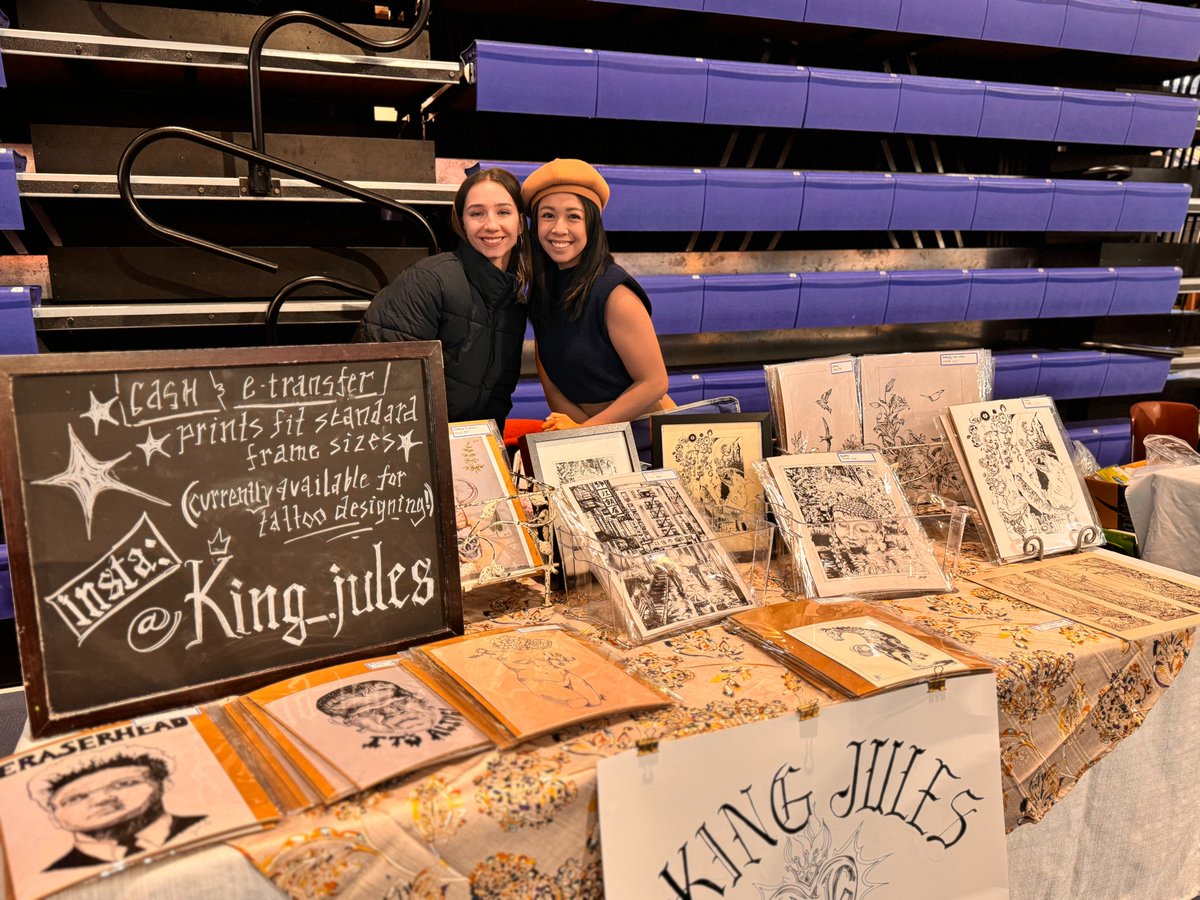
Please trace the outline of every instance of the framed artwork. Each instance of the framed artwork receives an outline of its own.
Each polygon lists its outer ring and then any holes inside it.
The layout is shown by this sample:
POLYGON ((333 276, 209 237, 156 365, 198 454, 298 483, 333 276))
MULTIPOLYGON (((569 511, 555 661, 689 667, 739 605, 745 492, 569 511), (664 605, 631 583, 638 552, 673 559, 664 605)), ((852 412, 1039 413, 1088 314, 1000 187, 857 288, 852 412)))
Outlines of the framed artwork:
POLYGON ((850 356, 807 360, 765 367, 771 403, 781 448, 787 453, 816 452, 832 452, 858 447, 861 441, 862 427, 859 400, 857 359, 850 356))
POLYGON ((676 471, 693 501, 717 532, 733 532, 745 530, 750 522, 764 518, 765 509, 760 482, 752 464, 771 455, 771 425, 768 413, 714 415, 655 415, 650 418, 652 468, 668 468, 676 471))
POLYGON ((463 632, 461 589, 452 512, 454 505, 441 358, 437 342, 393 343, 0 357, 0 484, 22 663, 34 737, 139 716, 254 689, 289 675, 463 632))
POLYGON ((1030 538, 1038 538, 1047 554, 1075 549, 1082 535, 1094 531, 1093 541, 1102 542, 1102 534, 1088 490, 1073 465, 1052 398, 1043 396, 950 406, 945 419, 949 435, 992 543, 996 560, 1007 561, 1029 557, 1033 552, 1025 546, 1030 538))
POLYGON ((478 717, 485 731, 499 729, 500 741, 509 744, 592 719, 668 704, 668 697, 627 673, 584 641, 557 626, 499 629, 423 646, 414 656, 429 663, 426 667, 446 686, 470 699, 462 708, 478 717))
POLYGON ((632 473, 641 469, 630 423, 615 423, 610 425, 588 426, 566 430, 526 434, 522 441, 522 452, 525 456, 526 471, 531 472, 536 480, 555 488, 570 482, 632 473))
POLYGON ((947 352, 906 353, 862 356, 859 362, 864 447, 879 451, 894 469, 903 487, 911 493, 936 495, 965 501, 953 453, 940 444, 943 440, 936 416, 951 405, 982 401, 991 397, 992 363, 990 351, 976 349, 947 352))
POLYGON ((564 512, 579 535, 590 564, 618 607, 632 637, 639 643, 685 629, 698 627, 757 604, 720 542, 693 504, 678 473, 668 469, 568 484, 562 490, 564 512))
POLYGON ((532 535, 524 525, 525 515, 507 466, 507 458, 497 425, 492 419, 449 424, 451 464, 453 474, 460 571, 463 590, 469 590, 481 584, 511 579, 530 574, 542 566, 543 561, 532 535))
POLYGON ((813 597, 826 598, 858 594, 875 595, 949 590, 949 584, 918 521, 913 516, 893 471, 873 451, 847 451, 833 454, 803 454, 769 458, 758 465, 770 480, 770 494, 786 515, 784 532, 813 597))
POLYGON ((278 810, 207 714, 198 711, 117 724, 33 747, 0 762, 0 818, 5 862, 17 900, 46 896, 79 882, 137 864, 259 830, 279 817, 278 810))

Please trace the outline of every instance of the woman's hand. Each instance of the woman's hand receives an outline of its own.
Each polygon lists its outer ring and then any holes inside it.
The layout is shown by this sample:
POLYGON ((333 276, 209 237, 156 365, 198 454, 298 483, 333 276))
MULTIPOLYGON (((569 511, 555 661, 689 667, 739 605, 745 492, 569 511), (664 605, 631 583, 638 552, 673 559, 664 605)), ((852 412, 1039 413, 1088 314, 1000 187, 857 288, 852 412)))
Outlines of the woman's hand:
POLYGON ((542 432, 551 431, 564 430, 579 427, 579 424, 567 415, 562 413, 553 412, 543 421, 542 428, 542 432))

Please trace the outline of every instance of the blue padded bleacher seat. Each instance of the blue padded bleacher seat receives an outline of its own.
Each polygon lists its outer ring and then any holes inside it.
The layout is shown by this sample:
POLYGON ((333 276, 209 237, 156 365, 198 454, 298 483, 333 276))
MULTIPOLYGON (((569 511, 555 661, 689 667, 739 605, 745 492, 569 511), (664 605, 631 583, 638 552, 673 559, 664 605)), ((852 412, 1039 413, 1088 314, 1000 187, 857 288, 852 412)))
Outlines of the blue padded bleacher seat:
POLYGON ((1044 46, 1057 47, 1061 39, 1066 14, 1067 0, 990 0, 982 38, 988 40, 1044 46))
POLYGON ((704 392, 704 400, 727 396, 737 397, 742 412, 769 412, 770 408, 764 370, 760 367, 756 369, 727 371, 703 372, 704 392))
POLYGON ((1115 231, 1119 221, 1124 199, 1125 190, 1122 182, 1075 180, 1056 180, 1053 203, 1047 231, 1115 231))
POLYGON ((1063 89, 1059 122, 1055 135, 1056 141, 1116 144, 1124 143, 1128 133, 1134 106, 1134 95, 1126 93, 1063 89))
POLYGON ((473 174, 481 169, 502 168, 514 175, 518 180, 523 182, 525 178, 539 167, 542 163, 533 163, 505 161, 482 160, 464 170, 467 175, 473 174))
MULTIPOLYGON (((0 287, 0 355, 31 354, 38 352, 38 347, 32 309, 37 303, 34 288, 19 287, 0 287)), ((40 297, 40 289, 36 292, 40 297)))
POLYGON ((702 375, 697 373, 675 372, 668 375, 668 394, 677 405, 682 406, 704 400, 704 383, 702 375))
POLYGON ((1133 0, 1068 0, 1062 36, 1059 43, 1059 47, 1125 55, 1131 54, 1136 35, 1141 4, 1133 0))
POLYGON ((892 213, 889 225, 889 230, 967 230, 971 228, 975 211, 977 191, 976 179, 969 176, 937 175, 898 173, 894 175, 895 189, 892 213))
POLYGON ((1037 318, 1041 312, 1047 279, 1045 269, 982 269, 972 271, 970 296, 965 317, 969 321, 1005 319, 1037 318))
POLYGON ((1138 396, 1160 394, 1163 389, 1170 370, 1171 358, 1159 357, 1115 352, 1108 354, 1108 365, 1100 396, 1138 396))
POLYGON ((22 209, 16 177, 17 173, 25 171, 25 157, 7 148, 0 148, 0 230, 23 230, 24 226, 22 209))
POLYGON ((700 332, 704 292, 704 281, 699 275, 668 276, 639 276, 638 281, 650 297, 652 306, 652 320, 657 334, 692 334, 700 332))
POLYGON ((1025 231, 1045 231, 1049 221, 1054 197, 1054 182, 1049 179, 1032 179, 996 177, 977 177, 977 198, 972 230, 1025 231))
POLYGON ((896 31, 902 0, 808 0, 804 21, 812 23, 830 24, 890 31, 896 31))
POLYGON ((900 96, 895 131, 919 134, 937 134, 977 136, 980 125, 985 95, 984 82, 961 79, 935 78, 901 74, 900 96))
POLYGON ((1058 126, 1062 102, 1062 90, 1056 87, 995 83, 986 83, 985 96, 978 137, 999 137, 1030 140, 1053 140, 1058 126))
POLYGON ((807 172, 805 182, 805 195, 800 224, 800 230, 886 230, 890 224, 896 179, 889 173, 874 173, 852 172, 845 173, 807 172))
POLYGON ((1079 442, 1091 452, 1098 462, 1102 446, 1103 438, 1100 428, 1090 422, 1074 422, 1063 424, 1070 440, 1079 442))
POLYGON ((1195 61, 1200 55, 1200 10, 1157 3, 1142 3, 1137 30, 1132 50, 1132 55, 1195 61))
POLYGON ((692 231, 701 229, 704 211, 705 175, 701 169, 655 168, 597 165, 597 169, 611 186, 611 199, 603 215, 606 229, 617 231, 692 231))
POLYGON ((641 6, 669 9, 697 11, 702 11, 704 6, 704 0, 595 0, 595 2, 634 4, 641 6))
POLYGON ((597 51, 598 69, 596 116, 604 118, 703 123, 708 79, 707 62, 703 59, 610 51, 597 51))
POLYGON ((704 0, 704 11, 770 19, 782 21, 804 21, 806 9, 806 0, 704 0))
POLYGON ((1144 182, 1125 181, 1125 198, 1117 226, 1117 231, 1174 231, 1181 227, 1186 217, 1191 194, 1190 184, 1178 183, 1144 182))
POLYGON ((804 128, 884 132, 895 131, 901 84, 899 76, 894 74, 811 68, 809 72, 809 87, 804 128))
POLYGON ((1193 98, 1162 94, 1135 94, 1133 113, 1124 143, 1128 145, 1145 146, 1156 148, 1190 147, 1197 127, 1197 118, 1200 113, 1200 101, 1193 98))
POLYGON ((718 275, 704 277, 704 307, 701 330, 706 333, 728 331, 790 329, 794 326, 797 314, 801 281, 795 273, 718 275))
POLYGON ((1041 353, 1037 393, 1049 395, 1057 400, 1100 397, 1108 366, 1108 354, 1097 350, 1073 350, 1069 351, 1050 351, 1041 353))
POLYGON ((796 128, 803 126, 808 94, 809 71, 805 67, 711 60, 708 67, 707 98, 703 122, 714 124, 749 125, 796 128))
POLYGON ((1178 296, 1182 269, 1178 267, 1118 267, 1114 294, 1106 315, 1164 314, 1170 312, 1178 296))
POLYGON ((796 328, 831 326, 873 325, 883 323, 886 312, 890 276, 886 272, 864 271, 860 272, 823 272, 802 274, 798 312, 795 323, 796 328))
POLYGON ((507 418, 514 419, 545 419, 550 412, 540 381, 536 379, 524 379, 519 381, 512 397, 513 405, 507 418))
POLYGON ((1117 272, 1115 268, 1059 268, 1046 270, 1047 281, 1040 317, 1047 318, 1094 316, 1104 316, 1111 305, 1117 282, 1117 272))
POLYGON ((12 619, 14 615, 13 598, 9 570, 9 558, 6 544, 0 544, 0 619, 12 619))
POLYGON ((483 41, 478 41, 463 54, 464 61, 475 63, 476 109, 484 111, 591 117, 595 115, 598 77, 597 54, 590 50, 483 41))
POLYGON ((896 30, 924 34, 942 35, 978 39, 982 34, 988 7, 988 0, 954 0, 950 3, 943 0, 903 0, 896 30))
POLYGON ((1128 417, 1121 419, 1099 420, 1093 424, 1099 428, 1101 438, 1100 451, 1097 455, 1097 460, 1101 467, 1127 464, 1131 458, 1132 446, 1131 421, 1128 417))
POLYGON ((994 375, 994 396, 999 399, 1014 398, 1036 395, 1040 370, 1041 354, 1037 352, 1024 352, 1006 353, 1002 352, 993 354, 995 368, 994 375))
POLYGON ((888 302, 884 323, 906 323, 962 321, 965 316, 970 295, 971 277, 968 270, 917 270, 890 272, 888 302))
POLYGON ((706 185, 702 230, 763 231, 794 231, 798 228, 804 196, 805 178, 803 172, 786 170, 707 169, 705 173, 706 185))

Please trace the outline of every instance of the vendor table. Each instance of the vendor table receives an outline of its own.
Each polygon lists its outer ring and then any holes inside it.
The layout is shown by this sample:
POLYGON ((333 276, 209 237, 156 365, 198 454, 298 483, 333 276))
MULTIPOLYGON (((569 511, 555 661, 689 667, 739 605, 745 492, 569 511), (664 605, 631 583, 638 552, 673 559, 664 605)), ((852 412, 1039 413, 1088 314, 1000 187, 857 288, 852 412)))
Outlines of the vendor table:
MULTIPOLYGON (((1005 817, 1009 831, 1052 815, 1047 823, 1009 836, 1013 897, 1190 897, 1200 889, 1200 740, 1200 677, 1194 664, 1180 677, 1195 636, 1189 629, 1138 642, 1123 641, 961 580, 955 593, 884 602, 887 607, 996 660, 1005 817), (1157 715, 1134 751, 1118 754, 1111 773, 1083 775, 1140 726, 1177 678, 1180 696, 1166 716, 1157 715), (1081 785, 1060 812, 1053 807, 1081 785)), ((718 625, 624 652, 632 667, 680 697, 673 707, 577 727, 506 752, 491 752, 412 776, 345 802, 285 819, 276 829, 233 844, 278 888, 296 897, 444 897, 580 898, 602 896, 595 784, 596 759, 632 748, 643 738, 673 739, 787 714, 815 700, 823 706, 834 702, 718 625)), ((275 891, 230 847, 218 847, 165 866, 152 866, 67 893, 73 897, 273 896, 275 891)), ((543 606, 542 594, 520 583, 473 590, 465 599, 469 632, 506 626, 560 623, 595 638, 605 635, 570 599, 543 606)))

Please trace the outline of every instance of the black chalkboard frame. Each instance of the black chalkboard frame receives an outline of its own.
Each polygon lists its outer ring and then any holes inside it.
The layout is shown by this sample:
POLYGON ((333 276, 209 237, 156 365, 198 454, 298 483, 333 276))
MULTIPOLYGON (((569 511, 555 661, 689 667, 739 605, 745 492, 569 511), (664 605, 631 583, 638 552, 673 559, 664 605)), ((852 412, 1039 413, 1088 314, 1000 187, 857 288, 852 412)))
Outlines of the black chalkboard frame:
POLYGON ((0 356, 0 506, 5 524, 18 642, 31 734, 40 737, 158 713, 247 691, 314 669, 464 634, 463 605, 458 556, 442 353, 440 342, 393 342, 377 344, 314 345, 281 347, 0 356), (342 653, 315 657, 301 663, 264 668, 248 674, 186 688, 137 697, 80 712, 60 712, 52 708, 42 651, 17 438, 13 380, 48 375, 202 370, 241 367, 275 367, 323 363, 411 360, 420 360, 432 452, 429 462, 440 515, 435 523, 442 609, 438 627, 342 653))

